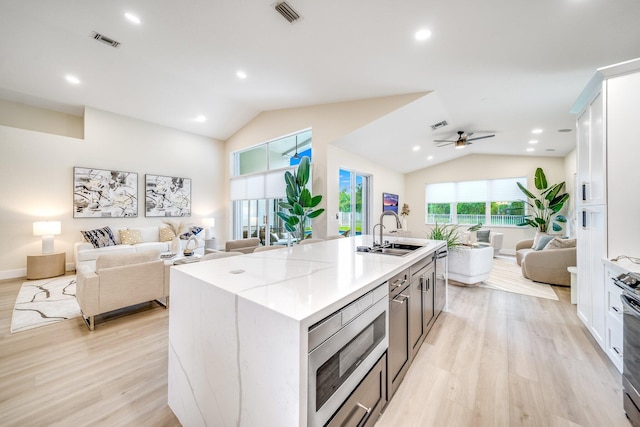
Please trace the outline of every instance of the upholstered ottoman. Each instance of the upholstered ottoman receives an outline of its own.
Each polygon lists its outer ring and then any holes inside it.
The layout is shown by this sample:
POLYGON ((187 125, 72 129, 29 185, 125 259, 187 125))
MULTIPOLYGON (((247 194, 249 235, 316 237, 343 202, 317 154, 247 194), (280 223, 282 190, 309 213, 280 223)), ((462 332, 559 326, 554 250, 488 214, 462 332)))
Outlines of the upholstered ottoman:
POLYGON ((494 251, 493 247, 487 246, 481 247, 462 247, 449 251, 448 260, 448 278, 454 284, 457 282, 466 285, 475 285, 484 280, 488 279, 492 266, 494 251))

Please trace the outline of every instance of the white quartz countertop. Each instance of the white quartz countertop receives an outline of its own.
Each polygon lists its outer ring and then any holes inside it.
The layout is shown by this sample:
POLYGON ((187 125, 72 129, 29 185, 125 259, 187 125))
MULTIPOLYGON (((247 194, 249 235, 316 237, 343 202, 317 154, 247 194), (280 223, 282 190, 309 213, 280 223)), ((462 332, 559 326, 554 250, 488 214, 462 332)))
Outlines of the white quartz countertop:
POLYGON ((309 325, 319 320, 380 284, 393 275, 445 245, 443 241, 409 238, 389 238, 389 242, 405 242, 425 246, 403 257, 381 254, 356 252, 357 246, 372 246, 373 236, 355 236, 292 247, 182 265, 173 268, 226 291, 265 307, 278 313, 309 325))
POLYGON ((632 262, 632 261, 626 258, 621 258, 618 260, 603 258, 603 262, 604 264, 617 269, 623 272, 631 272, 640 275, 640 264, 632 262))

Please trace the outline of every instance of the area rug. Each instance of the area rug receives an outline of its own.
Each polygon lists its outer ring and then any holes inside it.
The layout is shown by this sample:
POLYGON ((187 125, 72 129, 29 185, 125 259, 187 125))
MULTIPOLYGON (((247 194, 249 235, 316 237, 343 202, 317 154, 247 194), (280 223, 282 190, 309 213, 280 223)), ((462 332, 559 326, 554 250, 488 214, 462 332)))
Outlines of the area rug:
POLYGON ((11 324, 11 333, 18 332, 54 323, 64 320, 80 316, 80 309, 75 297, 76 285, 76 275, 69 275, 55 278, 24 282, 17 297, 13 312, 11 324))
POLYGON ((517 265, 514 257, 498 257, 493 259, 493 265, 489 278, 481 283, 480 286, 493 289, 554 300, 558 300, 558 297, 550 285, 532 281, 523 277, 521 271, 521 267, 517 265))

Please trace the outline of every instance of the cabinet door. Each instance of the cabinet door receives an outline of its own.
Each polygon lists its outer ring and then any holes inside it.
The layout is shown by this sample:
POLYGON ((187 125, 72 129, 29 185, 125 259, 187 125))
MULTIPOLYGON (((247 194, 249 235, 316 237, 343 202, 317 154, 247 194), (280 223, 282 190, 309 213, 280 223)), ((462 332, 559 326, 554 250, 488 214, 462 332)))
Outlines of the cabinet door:
POLYGON ((409 309, 409 335, 411 347, 411 359, 414 358, 424 338, 425 326, 423 319, 423 315, 425 308, 425 301, 423 297, 423 292, 425 288, 425 282, 423 276, 421 275, 417 277, 413 277, 410 287, 411 303, 409 309))
POLYGON ((432 324, 435 319, 435 281, 435 270, 432 264, 424 274, 424 280, 423 303, 424 307, 423 312, 423 318, 425 333, 426 334, 432 325, 432 324))
POLYGON ((606 211, 604 206, 585 206, 578 213, 579 226, 577 236, 577 249, 578 315, 588 328, 598 343, 604 348, 606 309, 604 274, 602 258, 606 256, 606 211))
POLYGON ((407 287, 391 299, 389 305, 389 333, 388 366, 389 384, 390 396, 392 396, 404 377, 409 365, 410 359, 410 349, 408 329, 408 324, 411 300, 410 302, 409 287, 407 287))
POLYGON ((578 187, 577 201, 578 205, 587 204, 606 204, 606 145, 604 135, 604 108, 602 96, 599 92, 578 119, 577 124, 577 149, 578 167, 577 171, 578 187))

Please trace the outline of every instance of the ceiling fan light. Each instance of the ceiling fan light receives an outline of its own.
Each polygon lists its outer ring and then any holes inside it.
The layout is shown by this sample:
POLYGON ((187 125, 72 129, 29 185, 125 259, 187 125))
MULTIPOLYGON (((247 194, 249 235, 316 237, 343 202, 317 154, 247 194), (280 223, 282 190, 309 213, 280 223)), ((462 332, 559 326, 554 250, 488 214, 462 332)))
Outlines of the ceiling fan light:
POLYGON ((455 149, 461 149, 465 148, 466 145, 464 140, 460 140, 455 142, 455 149))

